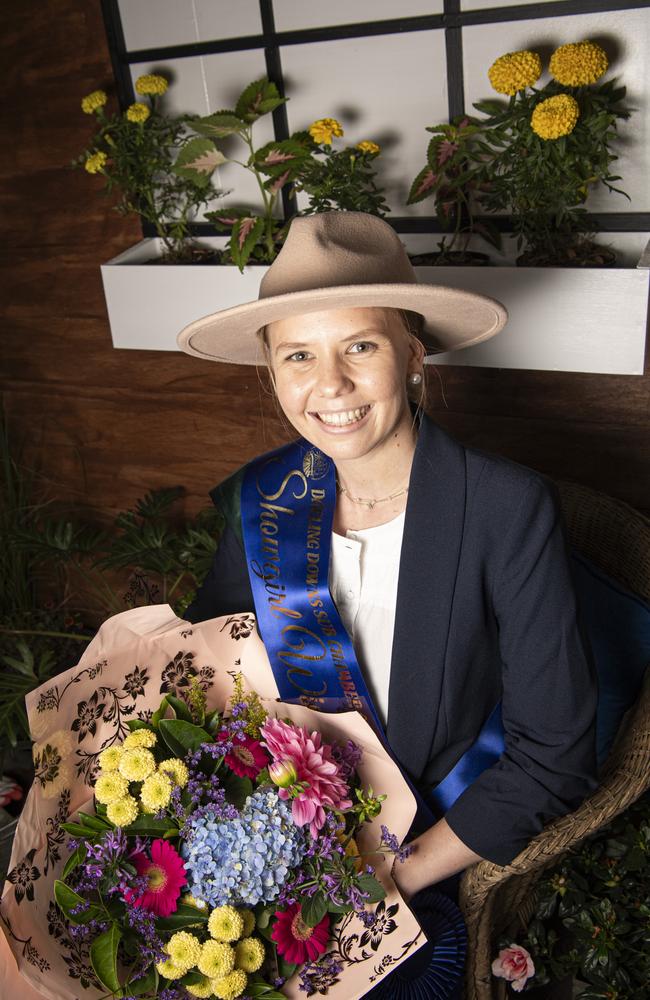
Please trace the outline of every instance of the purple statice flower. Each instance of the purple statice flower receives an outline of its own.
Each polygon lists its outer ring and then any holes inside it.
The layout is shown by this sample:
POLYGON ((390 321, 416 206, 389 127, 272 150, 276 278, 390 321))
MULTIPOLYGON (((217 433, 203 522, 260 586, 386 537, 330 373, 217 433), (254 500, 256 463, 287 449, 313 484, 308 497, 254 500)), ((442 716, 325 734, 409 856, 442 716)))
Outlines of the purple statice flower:
POLYGON ((156 916, 152 912, 146 911, 140 907, 127 907, 125 918, 126 924, 140 936, 139 949, 140 957, 143 961, 141 971, 143 976, 148 966, 154 962, 163 961, 167 956, 164 949, 164 942, 158 935, 156 929, 156 916))
POLYGON ((403 863, 413 852, 413 845, 408 845, 400 846, 399 842, 396 836, 390 833, 386 825, 381 824, 381 835, 380 846, 385 846, 389 852, 394 854, 398 862, 403 863))
POLYGON ((332 955, 326 955, 317 961, 305 964, 300 972, 300 981, 299 986, 300 990, 306 993, 308 997, 318 993, 325 995, 330 987, 336 983, 343 967, 332 955))
POLYGON ((342 778, 349 784, 351 779, 355 775, 363 755, 363 750, 353 740, 349 740, 344 744, 334 744, 332 748, 332 756, 338 766, 342 778))

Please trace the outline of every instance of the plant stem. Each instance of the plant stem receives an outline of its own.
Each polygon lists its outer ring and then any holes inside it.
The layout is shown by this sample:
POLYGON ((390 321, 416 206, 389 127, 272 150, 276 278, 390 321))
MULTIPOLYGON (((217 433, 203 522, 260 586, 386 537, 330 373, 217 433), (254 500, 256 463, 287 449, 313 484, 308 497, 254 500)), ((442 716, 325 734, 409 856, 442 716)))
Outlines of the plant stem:
POLYGON ((74 639, 80 641, 90 641, 94 635, 84 635, 76 633, 71 633, 48 630, 41 630, 35 629, 31 630, 23 629, 11 629, 0 627, 0 633, 10 635, 20 635, 43 636, 58 638, 74 639))

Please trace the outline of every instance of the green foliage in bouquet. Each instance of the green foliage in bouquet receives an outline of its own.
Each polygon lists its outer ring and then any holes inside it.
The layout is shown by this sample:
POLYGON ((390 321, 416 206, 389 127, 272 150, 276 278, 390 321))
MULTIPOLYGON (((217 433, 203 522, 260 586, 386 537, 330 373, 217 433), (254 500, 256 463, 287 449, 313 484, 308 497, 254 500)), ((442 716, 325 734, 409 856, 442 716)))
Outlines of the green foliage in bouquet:
POLYGON ((611 148, 617 137, 617 121, 629 118, 630 110, 622 104, 626 91, 613 80, 597 83, 609 68, 606 54, 598 44, 587 41, 559 46, 550 58, 549 68, 552 79, 539 90, 534 85, 543 72, 539 54, 526 50, 503 55, 494 62, 488 73, 493 89, 510 97, 507 104, 494 100, 479 101, 473 106, 486 117, 473 121, 481 131, 470 153, 482 176, 478 189, 479 204, 487 212, 510 212, 519 249, 525 248, 520 263, 535 266, 595 266, 613 262, 612 251, 593 242, 590 233, 594 226, 587 221, 584 205, 591 187, 602 184, 610 191, 626 194, 613 184, 621 178, 611 170, 617 157, 611 148))
POLYGON ((296 132, 288 139, 270 142, 256 149, 252 128, 258 120, 286 102, 272 82, 264 78, 248 85, 239 96, 234 109, 222 110, 208 116, 189 119, 189 127, 198 135, 184 144, 173 170, 185 178, 200 178, 207 184, 215 167, 227 160, 216 143, 230 136, 237 136, 244 144, 248 154, 246 160, 229 159, 254 175, 262 201, 262 212, 258 214, 247 208, 208 212, 205 217, 230 236, 222 260, 234 263, 242 270, 247 263, 272 263, 283 244, 290 224, 278 218, 278 202, 283 189, 307 191, 311 203, 305 214, 332 208, 365 211, 383 215, 386 208, 381 192, 375 183, 371 161, 379 152, 379 147, 369 141, 337 152, 331 150, 332 137, 343 135, 340 124, 333 119, 321 119, 313 123, 308 130, 296 132))
POLYGON ((647 794, 625 812, 570 853, 541 880, 536 889, 536 908, 522 943, 534 959, 535 975, 527 982, 527 988, 559 981, 570 974, 588 985, 579 995, 582 1000, 631 1000, 646 995, 650 974, 650 799, 647 794))
MULTIPOLYGON (((106 114, 107 95, 101 90, 95 91, 83 98, 81 105, 84 112, 95 117, 97 130, 90 144, 74 164, 93 174, 99 174, 104 178, 107 194, 118 194, 117 211, 124 215, 135 213, 154 226, 164 248, 164 258, 172 262, 192 259, 193 243, 188 239, 190 224, 199 209, 219 195, 205 172, 185 173, 172 169, 187 134, 185 117, 165 115, 158 104, 168 89, 168 82, 162 75, 148 74, 137 78, 135 85, 136 93, 143 99, 131 104, 124 114, 117 113, 110 115, 106 114)), ((223 159, 215 152, 212 156, 213 169, 223 159)))

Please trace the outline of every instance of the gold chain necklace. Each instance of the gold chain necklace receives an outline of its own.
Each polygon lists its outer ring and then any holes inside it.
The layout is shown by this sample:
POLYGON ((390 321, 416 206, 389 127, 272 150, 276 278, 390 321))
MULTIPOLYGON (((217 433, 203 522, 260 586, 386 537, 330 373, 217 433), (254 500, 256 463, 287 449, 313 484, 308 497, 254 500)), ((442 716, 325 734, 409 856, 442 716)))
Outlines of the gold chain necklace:
POLYGON ((396 492, 382 498, 370 499, 352 496, 337 480, 337 486, 340 492, 346 496, 353 503, 364 505, 372 510, 376 504, 393 500, 407 493, 409 489, 408 486, 396 492))

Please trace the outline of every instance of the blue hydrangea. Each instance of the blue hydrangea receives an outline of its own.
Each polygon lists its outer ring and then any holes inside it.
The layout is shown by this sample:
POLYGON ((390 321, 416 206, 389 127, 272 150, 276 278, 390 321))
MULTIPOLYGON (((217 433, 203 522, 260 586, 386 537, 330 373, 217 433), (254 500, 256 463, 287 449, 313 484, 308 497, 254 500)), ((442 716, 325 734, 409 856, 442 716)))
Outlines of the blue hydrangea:
POLYGON ((281 800, 273 789, 258 789, 247 799, 238 819, 222 820, 207 807, 201 814, 189 819, 186 825, 186 842, 181 849, 188 877, 188 888, 193 896, 204 900, 212 907, 226 904, 251 906, 276 899, 291 870, 301 862, 307 847, 305 836, 301 828, 296 827, 291 817, 291 805, 281 800))

